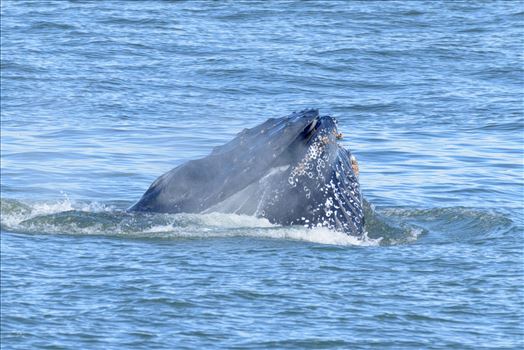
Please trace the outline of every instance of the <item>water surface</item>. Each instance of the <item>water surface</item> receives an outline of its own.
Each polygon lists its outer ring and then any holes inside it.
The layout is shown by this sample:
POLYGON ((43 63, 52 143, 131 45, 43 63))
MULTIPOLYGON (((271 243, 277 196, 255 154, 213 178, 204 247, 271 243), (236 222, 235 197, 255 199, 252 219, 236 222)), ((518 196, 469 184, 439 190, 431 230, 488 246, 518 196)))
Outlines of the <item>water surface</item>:
POLYGON ((1 49, 1 342, 4 349, 91 348, 118 349, 184 348, 299 349, 310 348, 345 349, 515 349, 524 347, 524 275, 523 98, 524 6, 519 2, 478 3, 382 2, 297 2, 1 1, 1 49), (311 106, 337 118, 345 137, 342 143, 351 148, 360 162, 360 180, 365 198, 374 205, 379 216, 368 221, 368 239, 360 240, 325 230, 275 226, 262 219, 230 215, 133 215, 125 213, 156 177, 187 160, 202 157, 246 127, 311 106))

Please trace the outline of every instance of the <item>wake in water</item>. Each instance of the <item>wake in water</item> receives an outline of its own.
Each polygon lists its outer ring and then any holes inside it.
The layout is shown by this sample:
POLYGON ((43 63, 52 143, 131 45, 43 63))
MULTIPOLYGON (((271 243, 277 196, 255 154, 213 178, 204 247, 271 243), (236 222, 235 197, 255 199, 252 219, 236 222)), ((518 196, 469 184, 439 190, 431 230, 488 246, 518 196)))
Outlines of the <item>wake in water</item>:
POLYGON ((366 236, 360 238, 349 236, 345 233, 333 231, 322 227, 310 229, 299 226, 285 227, 271 224, 268 220, 242 215, 214 213, 206 214, 169 214, 147 213, 131 213, 109 206, 98 203, 75 203, 67 199, 52 203, 39 202, 33 203, 25 203, 17 200, 5 199, 1 200, 1 226, 2 230, 20 233, 45 234, 107 235, 114 236, 165 238, 195 238, 247 236, 252 237, 299 240, 323 244, 346 245, 378 245, 382 239, 372 239, 366 236))
POLYGON ((505 233, 513 226, 511 220, 501 214, 462 208, 448 208, 423 210, 400 208, 383 209, 379 212, 366 203, 366 234, 359 238, 321 227, 311 229, 300 226, 291 226, 285 227, 271 224, 268 220, 242 215, 213 213, 207 214, 172 214, 130 213, 117 208, 99 203, 76 203, 67 198, 54 202, 24 202, 11 199, 1 199, 1 230, 19 233, 45 234, 101 235, 167 239, 184 238, 228 237, 240 236, 298 240, 322 244, 367 246, 404 244, 415 242, 424 234, 429 232, 451 238, 466 239, 472 235, 479 236, 493 235, 493 232, 505 233))

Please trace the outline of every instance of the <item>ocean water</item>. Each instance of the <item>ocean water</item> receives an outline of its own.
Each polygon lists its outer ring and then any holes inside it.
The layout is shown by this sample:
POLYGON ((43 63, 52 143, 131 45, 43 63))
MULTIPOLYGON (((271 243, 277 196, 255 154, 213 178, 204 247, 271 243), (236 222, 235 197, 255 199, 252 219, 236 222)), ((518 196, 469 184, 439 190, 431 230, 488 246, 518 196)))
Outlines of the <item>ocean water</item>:
POLYGON ((1 349, 516 349, 524 347, 524 67, 524 4, 518 1, 488 2, 388 2, 284 1, 280 2, 116 1, 1 1, 1 349), (128 214, 125 210, 137 200, 156 177, 187 160, 202 157, 246 127, 311 106, 338 119, 344 141, 360 161, 360 186, 376 212, 368 218, 368 237, 362 240, 324 229, 276 226, 263 219, 223 214, 193 215, 128 214))

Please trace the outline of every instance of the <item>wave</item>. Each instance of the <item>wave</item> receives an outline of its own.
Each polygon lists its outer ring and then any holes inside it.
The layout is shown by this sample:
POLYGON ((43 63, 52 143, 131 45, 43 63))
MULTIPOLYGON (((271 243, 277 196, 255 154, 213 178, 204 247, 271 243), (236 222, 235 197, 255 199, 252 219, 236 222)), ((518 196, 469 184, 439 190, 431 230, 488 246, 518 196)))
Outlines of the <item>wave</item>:
POLYGON ((267 238, 299 240, 322 244, 345 245, 378 245, 380 240, 365 237, 361 238, 353 237, 340 232, 335 232, 325 228, 308 229, 300 226, 284 227, 272 224, 266 219, 242 215, 217 213, 203 214, 182 214, 132 213, 96 202, 92 203, 76 203, 67 198, 56 202, 35 202, 31 203, 10 199, 1 199, 1 230, 17 233, 121 236, 137 238, 162 238, 166 239, 187 238, 231 237, 241 236, 267 238))
POLYGON ((66 23, 61 23, 49 21, 38 21, 36 22, 35 22, 30 25, 30 30, 32 31, 47 30, 71 30, 76 29, 76 26, 72 24, 66 23))
POLYGON ((364 237, 355 237, 321 227, 310 229, 300 226, 291 226, 287 227, 271 224, 267 219, 241 215, 216 213, 204 214, 168 214, 128 212, 110 205, 96 202, 87 203, 75 202, 67 198, 52 202, 27 202, 11 199, 1 199, 1 231, 30 234, 104 235, 135 238, 190 239, 217 237, 251 237, 296 240, 322 244, 350 246, 369 246, 407 244, 416 242, 429 233, 435 233, 440 237, 450 237, 454 240, 458 237, 487 237, 495 232, 505 232, 513 226, 513 222, 502 214, 461 208, 414 209, 406 208, 388 208, 377 210, 369 204, 365 205, 367 223, 364 237))
POLYGON ((523 232, 522 227, 518 225, 506 215, 491 209, 483 209, 481 210, 464 207, 452 207, 448 208, 417 209, 409 208, 387 208, 381 214, 393 221, 393 224, 412 225, 421 228, 424 232, 428 232, 432 233, 429 241, 433 243, 450 242, 486 242, 491 239, 500 238, 508 234, 523 232))

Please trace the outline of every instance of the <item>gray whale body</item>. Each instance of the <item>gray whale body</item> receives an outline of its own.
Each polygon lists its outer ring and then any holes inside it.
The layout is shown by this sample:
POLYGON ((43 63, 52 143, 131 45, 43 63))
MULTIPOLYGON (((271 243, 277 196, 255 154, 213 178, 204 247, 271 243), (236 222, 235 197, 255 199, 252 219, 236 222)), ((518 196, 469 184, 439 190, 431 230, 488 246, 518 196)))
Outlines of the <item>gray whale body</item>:
POLYGON ((252 129, 245 129, 229 142, 216 148, 207 157, 189 161, 164 174, 154 181, 138 202, 128 210, 135 211, 170 213, 208 213, 215 212, 243 214, 266 218, 272 223, 283 225, 302 225, 308 227, 325 227, 356 236, 364 235, 364 221, 363 201, 356 171, 353 167, 351 152, 336 141, 339 137, 336 121, 329 116, 320 116, 318 110, 308 109, 280 118, 272 118, 252 129))

